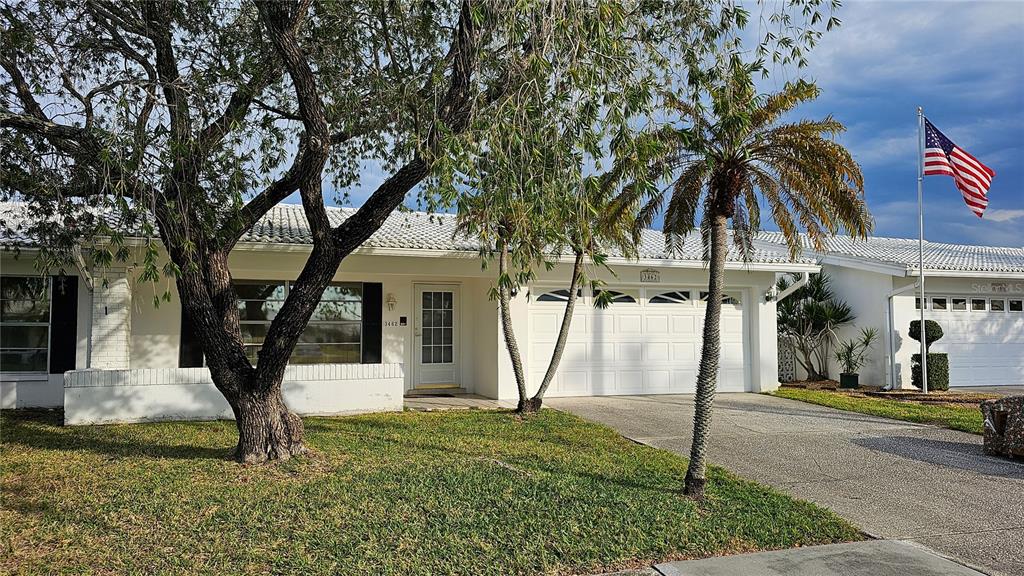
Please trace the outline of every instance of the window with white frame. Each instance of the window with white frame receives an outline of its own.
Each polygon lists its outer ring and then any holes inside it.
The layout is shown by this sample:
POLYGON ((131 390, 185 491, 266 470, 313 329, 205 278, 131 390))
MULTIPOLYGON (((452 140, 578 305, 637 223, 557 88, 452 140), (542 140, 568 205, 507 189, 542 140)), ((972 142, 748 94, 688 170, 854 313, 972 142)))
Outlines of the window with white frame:
POLYGON ((654 295, 649 298, 649 303, 654 304, 683 304, 691 301, 691 292, 687 290, 678 290, 676 291, 672 291, 662 292, 654 295))
POLYGON ((48 368, 50 310, 50 279, 45 277, 30 277, 4 276, 0 279, 0 372, 46 372, 48 368))
MULTIPOLYGON (((740 293, 727 292, 723 294, 722 301, 723 304, 735 305, 737 306, 741 305, 740 293)), ((705 291, 700 291, 700 301, 705 302, 708 300, 709 292, 705 291)))
MULTIPOLYGON (((569 298, 570 294, 569 290, 563 289, 560 289, 542 293, 537 299, 537 302, 567 302, 569 298)), ((582 296, 582 289, 577 289, 577 297, 582 296)))
POLYGON ((594 292, 594 298, 595 306, 603 300, 610 305, 636 303, 638 302, 636 295, 627 292, 607 289, 599 289, 594 292))
POLYGON ((955 298, 951 298, 951 309, 954 311, 967 311, 967 298, 957 298, 953 297, 955 298))
MULTIPOLYGON (((357 363, 361 362, 362 312, 362 283, 336 283, 328 286, 300 338, 290 359, 292 364, 357 363)), ((283 305, 291 286, 285 282, 240 282, 235 285, 238 302, 242 335, 248 357, 255 364, 258 352, 262 346, 270 325, 283 305)))
POLYGON ((1002 312, 1006 310, 1005 303, 1006 301, 1003 299, 991 299, 990 304, 990 310, 994 312, 1002 312))
POLYGON ((985 311, 987 308, 986 303, 988 302, 983 298, 971 298, 971 311, 985 311))
POLYGON ((1010 299, 1008 302, 1008 310, 1011 312, 1022 312, 1024 309, 1024 300, 1018 299, 1010 299))

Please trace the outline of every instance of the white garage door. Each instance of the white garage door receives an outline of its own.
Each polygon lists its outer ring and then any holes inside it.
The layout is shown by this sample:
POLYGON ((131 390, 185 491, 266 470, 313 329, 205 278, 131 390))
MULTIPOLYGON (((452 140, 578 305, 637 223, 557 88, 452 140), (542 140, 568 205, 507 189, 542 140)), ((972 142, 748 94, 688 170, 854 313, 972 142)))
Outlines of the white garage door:
POLYGON ((944 337, 933 345, 932 352, 946 352, 949 356, 951 386, 991 386, 1024 384, 1024 300, 1020 297, 980 297, 937 294, 929 297, 930 307, 928 317, 939 322, 944 332, 944 337))
MULTIPOLYGON (((578 299, 570 333, 556 378, 549 389, 550 396, 561 396, 694 393, 700 353, 706 293, 695 287, 674 288, 608 288, 613 300, 606 309, 595 308, 593 296, 586 292, 578 299)), ((529 356, 530 378, 535 385, 540 383, 546 370, 561 321, 567 294, 566 290, 533 288, 529 321, 530 349, 529 356)), ((722 356, 717 390, 725 392, 739 392, 749 390, 746 366, 745 328, 741 291, 727 291, 721 319, 722 356)))

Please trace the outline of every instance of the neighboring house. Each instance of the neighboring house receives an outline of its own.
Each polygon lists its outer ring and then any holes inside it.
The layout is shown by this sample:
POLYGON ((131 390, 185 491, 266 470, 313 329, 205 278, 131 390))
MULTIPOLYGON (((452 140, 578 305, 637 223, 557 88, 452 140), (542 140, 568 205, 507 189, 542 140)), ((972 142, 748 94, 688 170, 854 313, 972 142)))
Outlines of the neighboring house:
MULTIPOLYGON (((516 398, 516 386, 501 334, 497 304, 489 298, 495 267, 483 268, 476 240, 453 237, 455 219, 447 214, 395 213, 368 242, 344 261, 294 356, 284 389, 290 405, 299 412, 333 413, 401 408, 402 393, 451 388, 502 400, 516 398)), ((3 407, 66 406, 66 419, 75 422, 226 416, 230 413, 209 382, 201 354, 182 315, 173 281, 135 282, 136 272, 117 268, 90 271, 66 270, 68 278, 41 279, 34 270, 30 239, 14 233, 2 241, 23 247, 19 259, 11 251, 0 254, 4 318, 0 377, 3 407), (170 289, 171 299, 154 308, 153 297, 170 289)), ((548 392, 550 396, 676 393, 693 392, 698 363, 707 276, 698 235, 687 240, 682 254, 668 255, 661 231, 645 231, 638 261, 611 256, 612 274, 598 267, 589 272, 604 279, 613 296, 607 309, 596 309, 591 291, 584 287, 558 376, 548 392)), ((749 263, 730 253, 722 325, 723 351, 719 390, 764 392, 779 386, 775 303, 770 296, 777 273, 818 271, 813 258, 790 261, 787 250, 757 240, 749 263)), ((303 264, 310 248, 309 231, 300 205, 276 206, 233 250, 230 263, 241 301, 242 332, 254 355, 268 323, 303 264)), ((571 262, 566 260, 513 298, 513 320, 533 386, 538 385, 548 361, 562 313, 571 262)), ((23 205, 0 205, 0 216, 15 230, 23 205)), ((352 209, 329 209, 333 224, 339 224, 352 209)))
MULTIPOLYGON (((926 318, 937 321, 945 332, 944 337, 931 346, 933 351, 949 354, 950 384, 954 386, 995 386, 1024 384, 1024 248, 975 246, 924 242, 926 318)), ((920 352, 920 343, 908 337, 910 321, 920 318, 918 283, 919 253, 917 239, 875 238, 857 242, 845 236, 827 240, 824 252, 807 251, 832 278, 832 287, 837 297, 848 302, 856 316, 854 324, 840 331, 840 338, 850 338, 862 327, 875 327, 882 336, 862 374, 861 383, 909 389, 911 354, 920 352)), ((764 233, 760 237, 781 247, 784 241, 779 233, 764 233)), ((833 363, 832 376, 836 377, 838 370, 833 363)))

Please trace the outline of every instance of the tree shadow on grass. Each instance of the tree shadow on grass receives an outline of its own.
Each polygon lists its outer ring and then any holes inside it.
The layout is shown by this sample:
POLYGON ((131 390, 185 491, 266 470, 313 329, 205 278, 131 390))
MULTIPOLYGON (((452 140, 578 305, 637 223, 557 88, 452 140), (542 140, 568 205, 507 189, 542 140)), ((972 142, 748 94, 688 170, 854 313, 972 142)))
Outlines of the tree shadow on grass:
MULTIPOLYGON (((44 450, 88 452, 112 458, 133 458, 137 457, 191 460, 203 459, 224 460, 231 459, 233 447, 211 447, 191 444, 148 442, 141 439, 144 435, 128 435, 120 425, 63 426, 63 413, 59 410, 24 410, 3 410, 3 432, 0 443, 44 450)), ((132 427, 165 426, 169 423, 146 423, 126 425, 132 427)))

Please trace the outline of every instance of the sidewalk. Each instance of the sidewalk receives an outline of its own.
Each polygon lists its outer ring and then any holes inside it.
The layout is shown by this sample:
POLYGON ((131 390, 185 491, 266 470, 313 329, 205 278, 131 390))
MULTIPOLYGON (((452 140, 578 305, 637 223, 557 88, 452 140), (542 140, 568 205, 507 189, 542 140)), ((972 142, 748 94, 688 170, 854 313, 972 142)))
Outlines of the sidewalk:
POLYGON ((618 573, 610 576, 849 576, 982 576, 983 573, 949 560, 922 546, 912 542, 891 540, 876 540, 851 543, 819 546, 660 564, 645 570, 618 573))

